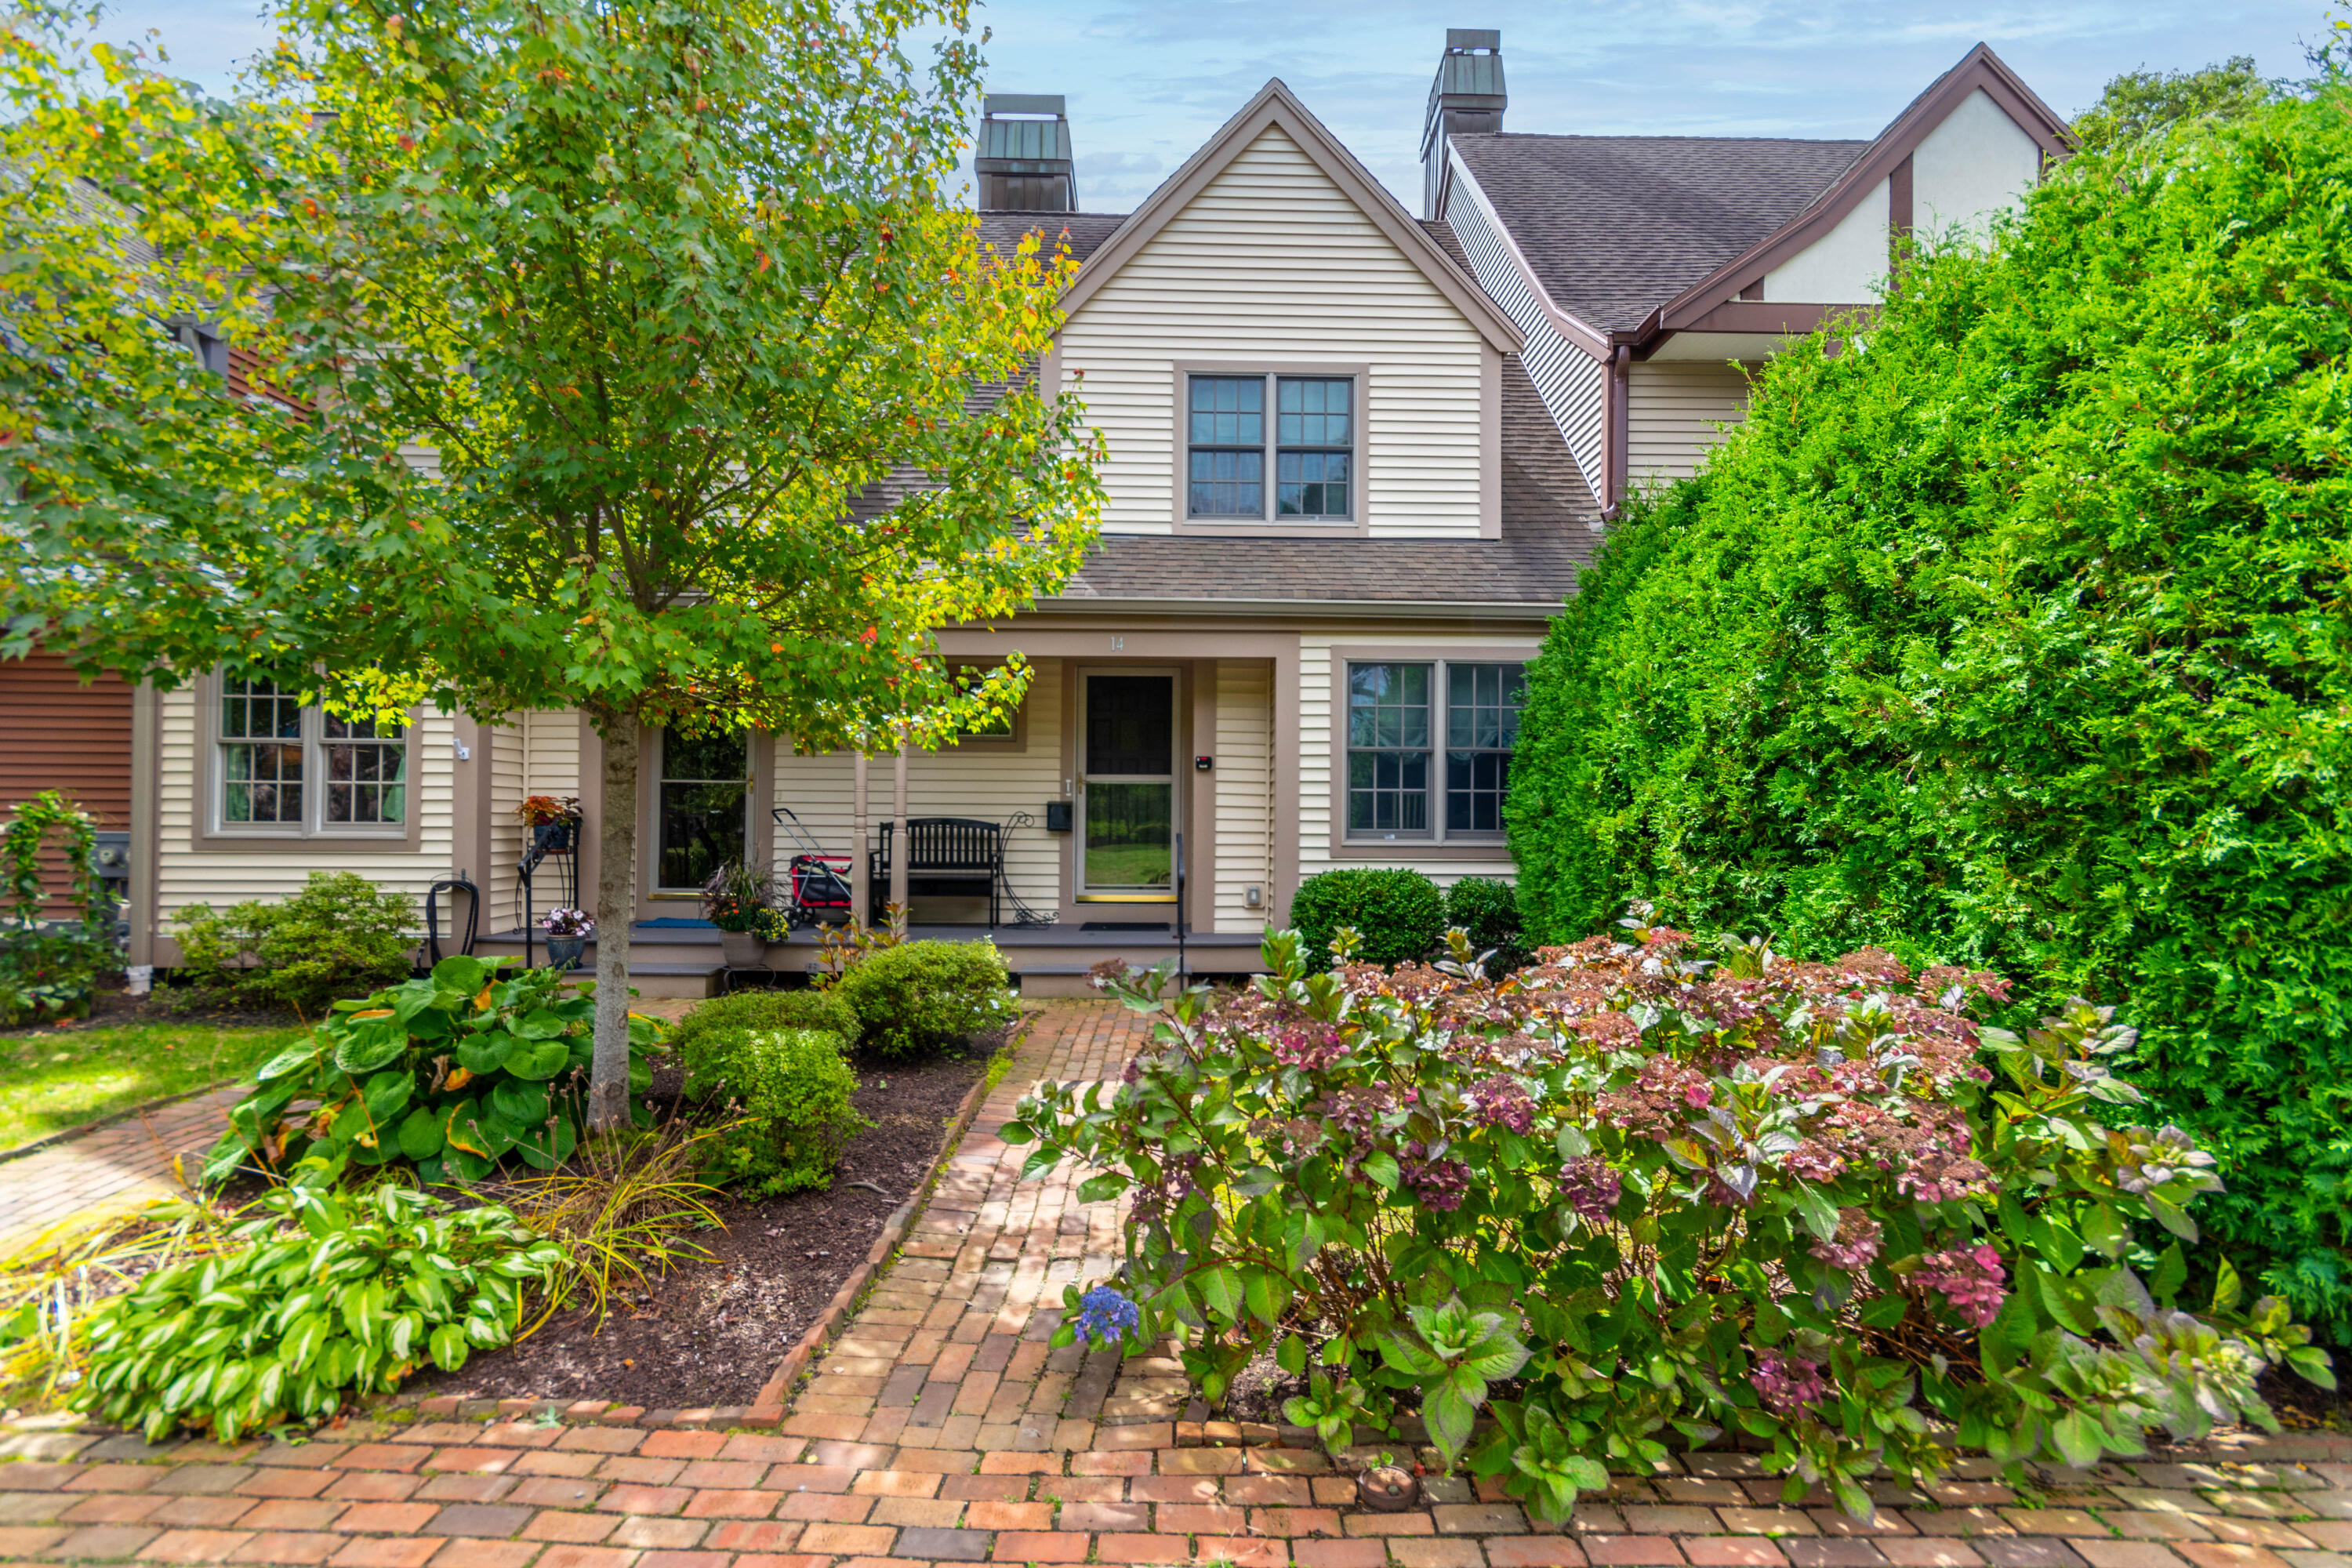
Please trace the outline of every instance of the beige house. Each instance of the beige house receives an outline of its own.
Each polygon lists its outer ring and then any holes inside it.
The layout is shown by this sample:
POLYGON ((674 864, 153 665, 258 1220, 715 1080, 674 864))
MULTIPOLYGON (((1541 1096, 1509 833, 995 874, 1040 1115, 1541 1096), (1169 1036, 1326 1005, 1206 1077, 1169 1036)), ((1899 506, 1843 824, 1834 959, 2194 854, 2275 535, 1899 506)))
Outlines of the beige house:
MULTIPOLYGON (((1270 82, 1132 215, 1081 213, 1060 99, 993 97, 982 127, 982 230, 1005 247, 1038 228, 1083 260, 1045 377, 1083 398, 1108 448, 1103 540, 1064 592, 1000 626, 946 630, 944 650, 978 664, 1022 652, 1036 677, 1010 726, 904 762, 905 816, 994 824, 1002 877, 946 879, 910 867, 913 920, 943 934, 993 934, 1029 991, 1073 990, 1097 959, 1183 956, 1194 973, 1245 972, 1302 879, 1332 866, 1416 866, 1438 880, 1512 874, 1501 821, 1523 669, 1630 487, 1692 471, 1720 426, 1740 417, 1747 370, 1829 313, 1869 306, 1907 233, 1982 226, 2063 151, 2062 122, 1979 47, 1870 142, 1532 135, 1508 131, 1497 34, 1450 31, 1423 133, 1427 211, 1405 212, 1280 81, 1270 82)), ((461 871, 480 889, 484 948, 520 948, 524 795, 593 796, 599 742, 572 712, 517 713, 498 726, 429 715, 397 735, 359 734, 270 696, 212 684, 136 698, 132 719, 133 962, 172 963, 171 919, 188 903, 284 895, 314 869, 352 869, 419 896, 461 871)), ((857 760, 757 735, 650 747, 639 814, 637 984, 648 993, 700 994, 719 978, 717 933, 695 924, 694 891, 716 859, 788 860, 799 832, 840 857, 858 843, 857 760)), ((897 813, 897 758, 867 763, 866 842, 897 813)), ((567 864, 542 862, 529 894, 543 912, 567 864)), ((593 887, 592 814, 577 886, 593 887)), ((793 970, 810 955, 787 947, 769 962, 793 970)))

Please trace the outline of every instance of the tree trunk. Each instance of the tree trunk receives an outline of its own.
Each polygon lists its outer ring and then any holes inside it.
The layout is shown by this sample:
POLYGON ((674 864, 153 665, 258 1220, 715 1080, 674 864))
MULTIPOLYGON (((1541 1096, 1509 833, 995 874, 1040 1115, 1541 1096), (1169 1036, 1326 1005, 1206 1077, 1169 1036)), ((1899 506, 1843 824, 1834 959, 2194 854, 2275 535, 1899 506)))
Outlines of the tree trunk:
POLYGON ((628 1022, 630 931, 635 903, 634 855, 642 725, 634 713, 598 710, 595 715, 603 739, 595 910, 597 956, 593 1055, 588 1106, 589 1129, 605 1131, 628 1126, 628 1022))

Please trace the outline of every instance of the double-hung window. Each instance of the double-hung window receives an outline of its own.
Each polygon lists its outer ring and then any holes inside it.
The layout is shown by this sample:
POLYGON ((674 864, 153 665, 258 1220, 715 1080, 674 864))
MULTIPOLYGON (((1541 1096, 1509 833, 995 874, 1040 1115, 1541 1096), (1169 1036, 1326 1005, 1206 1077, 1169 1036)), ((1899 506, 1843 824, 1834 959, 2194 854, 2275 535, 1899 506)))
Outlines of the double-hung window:
POLYGON ((299 694, 265 679, 221 682, 215 743, 215 833, 234 837, 404 837, 408 825, 409 729, 397 721, 342 718, 301 704, 299 694))
POLYGON ((1185 518, 1207 521, 1265 521, 1308 525, 1351 521, 1360 516, 1360 380, 1354 374, 1220 374, 1185 376, 1185 518))
POLYGON ((1465 658, 1349 661, 1347 668, 1345 834, 1349 839, 1494 842, 1503 836, 1511 752, 1517 738, 1525 682, 1523 663, 1465 658))

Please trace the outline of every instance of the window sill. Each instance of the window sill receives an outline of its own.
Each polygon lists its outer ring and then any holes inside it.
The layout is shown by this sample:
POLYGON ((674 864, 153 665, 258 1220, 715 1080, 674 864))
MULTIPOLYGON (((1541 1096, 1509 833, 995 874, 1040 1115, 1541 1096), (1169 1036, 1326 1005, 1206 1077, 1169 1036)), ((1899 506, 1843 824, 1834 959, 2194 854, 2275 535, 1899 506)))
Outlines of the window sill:
POLYGON ((1392 839, 1347 837, 1339 841, 1335 852, 1338 857, 1357 859, 1395 857, 1426 859, 1509 861, 1510 856, 1507 842, 1494 839, 1464 840, 1392 839))
POLYGON ((370 834, 318 834, 208 831, 192 835, 192 847, 198 851, 254 851, 315 850, 367 853, 396 853, 411 851, 417 847, 415 834, 407 831, 370 834))

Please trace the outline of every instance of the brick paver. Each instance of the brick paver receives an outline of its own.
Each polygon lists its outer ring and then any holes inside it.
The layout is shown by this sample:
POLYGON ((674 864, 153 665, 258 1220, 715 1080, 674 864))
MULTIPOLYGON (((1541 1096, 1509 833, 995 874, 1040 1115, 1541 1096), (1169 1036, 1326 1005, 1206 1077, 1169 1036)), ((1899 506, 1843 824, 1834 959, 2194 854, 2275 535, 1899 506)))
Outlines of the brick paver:
POLYGON ((187 1195, 171 1169, 174 1155, 189 1166, 218 1139, 238 1091, 232 1087, 176 1101, 0 1163, 0 1252, 31 1238, 38 1232, 69 1217, 135 1209, 152 1201, 187 1195))
POLYGON ((508 1413, 468 1420, 438 1400, 410 1421, 352 1421, 313 1442, 145 1447, 133 1438, 25 1429, 0 1442, 0 1558, 27 1562, 273 1564, 324 1568, 907 1568, 924 1563, 1227 1564, 1245 1568, 2352 1568, 2352 1439, 2336 1434, 2219 1437, 2200 1450, 2082 1472, 2036 1468, 2021 1497, 1979 1460, 1926 1499, 1892 1479, 1874 1484, 1878 1520, 1860 1525, 1810 1496, 1791 1505, 1751 1454, 1695 1453, 1616 1483, 1562 1529, 1542 1525, 1493 1488, 1432 1474, 1418 1508, 1378 1515, 1357 1508, 1353 1479, 1288 1428, 1205 1421, 1173 1359, 1051 1348, 1065 1283, 1108 1275, 1120 1250, 1117 1206, 1077 1203, 1075 1171, 1018 1183, 1021 1155, 995 1135, 1030 1081, 1113 1077, 1141 1036, 1142 1019, 1103 1004, 1049 1006, 955 1156, 938 1193, 859 1313, 816 1365, 779 1432, 588 1424, 551 1428, 508 1413))

